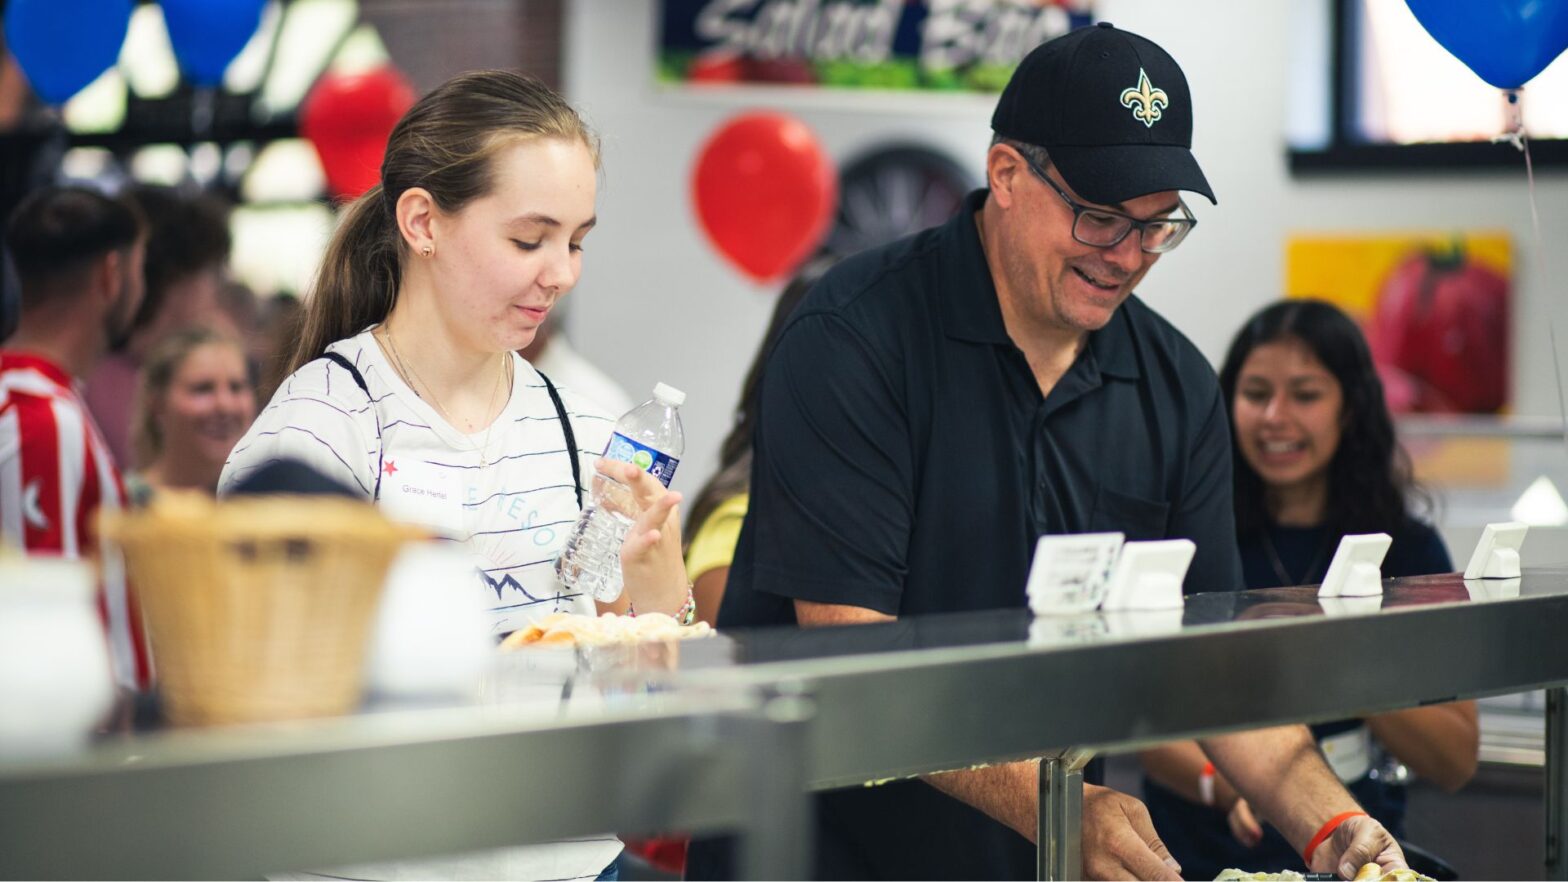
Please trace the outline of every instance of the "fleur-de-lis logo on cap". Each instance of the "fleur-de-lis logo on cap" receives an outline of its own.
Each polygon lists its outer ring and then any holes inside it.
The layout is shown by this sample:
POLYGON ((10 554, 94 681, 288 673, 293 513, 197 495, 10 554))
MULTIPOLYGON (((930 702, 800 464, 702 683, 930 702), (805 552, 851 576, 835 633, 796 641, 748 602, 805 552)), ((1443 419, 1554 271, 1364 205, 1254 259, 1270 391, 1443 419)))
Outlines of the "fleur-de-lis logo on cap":
POLYGON ((1145 71, 1140 67, 1138 86, 1123 90, 1120 95, 1120 103, 1125 107, 1132 109, 1134 117, 1143 123, 1146 127, 1150 127, 1162 118, 1162 109, 1169 106, 1169 98, 1163 90, 1153 87, 1145 71))

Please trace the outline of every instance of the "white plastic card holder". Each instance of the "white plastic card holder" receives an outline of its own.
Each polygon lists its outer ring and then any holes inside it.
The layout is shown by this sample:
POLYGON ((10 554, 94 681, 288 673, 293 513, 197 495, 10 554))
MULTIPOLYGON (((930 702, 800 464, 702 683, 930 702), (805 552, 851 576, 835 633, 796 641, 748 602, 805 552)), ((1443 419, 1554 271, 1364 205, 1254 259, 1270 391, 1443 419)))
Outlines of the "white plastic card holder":
POLYGON ((1126 543, 1113 571, 1102 608, 1107 611, 1126 610, 1154 610, 1177 609, 1184 607, 1182 583, 1195 553, 1196 546, 1192 541, 1184 539, 1126 543))
POLYGON ((1386 533, 1347 535, 1343 537, 1329 566, 1318 594, 1319 598, 1379 596, 1383 592, 1381 566, 1391 544, 1392 538, 1386 533))
POLYGON ((1124 533, 1103 533, 1041 536, 1038 540, 1027 583, 1027 593, 1031 610, 1036 615, 1070 615, 1095 610, 1103 600, 1110 574, 1124 543, 1124 533))
POLYGON ((1519 550, 1528 531, 1528 525, 1516 522, 1487 524, 1463 574, 1464 580, 1487 579, 1513 579, 1521 576, 1519 550))

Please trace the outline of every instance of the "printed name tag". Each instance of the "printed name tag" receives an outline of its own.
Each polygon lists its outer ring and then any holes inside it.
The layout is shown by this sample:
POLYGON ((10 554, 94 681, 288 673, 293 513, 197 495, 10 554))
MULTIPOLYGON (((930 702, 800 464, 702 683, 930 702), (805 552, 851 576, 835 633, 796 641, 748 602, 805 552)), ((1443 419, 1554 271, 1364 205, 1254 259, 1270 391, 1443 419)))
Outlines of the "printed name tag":
POLYGON ((460 489, 459 470, 437 467, 411 459, 385 459, 383 466, 380 506, 389 517, 432 529, 444 535, 461 536, 463 532, 463 513, 460 489))

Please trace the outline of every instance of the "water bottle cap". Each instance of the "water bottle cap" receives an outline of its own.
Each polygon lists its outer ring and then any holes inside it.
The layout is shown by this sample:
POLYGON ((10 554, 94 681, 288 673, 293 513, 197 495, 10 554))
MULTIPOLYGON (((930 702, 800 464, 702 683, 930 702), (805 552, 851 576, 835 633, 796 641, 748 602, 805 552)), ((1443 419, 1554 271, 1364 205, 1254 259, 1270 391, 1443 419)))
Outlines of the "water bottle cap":
POLYGON ((653 397, 657 400, 668 405, 678 407, 684 404, 686 396, 684 392, 661 382, 656 384, 653 390, 653 397))

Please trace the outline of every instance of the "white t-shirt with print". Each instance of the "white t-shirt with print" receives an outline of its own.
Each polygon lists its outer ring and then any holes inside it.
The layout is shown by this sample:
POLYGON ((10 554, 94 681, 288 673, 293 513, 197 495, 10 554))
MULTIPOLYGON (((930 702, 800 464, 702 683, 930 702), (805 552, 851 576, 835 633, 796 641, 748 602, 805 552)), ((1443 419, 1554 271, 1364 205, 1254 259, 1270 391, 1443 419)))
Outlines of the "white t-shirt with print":
MULTIPOLYGON (((370 401, 344 368, 324 358, 312 361, 287 378, 229 457, 218 483, 221 495, 260 466, 285 457, 300 460, 370 496, 379 489, 379 506, 391 516, 417 523, 464 542, 475 558, 475 597, 490 613, 497 634, 514 631, 538 616, 558 610, 594 614, 592 598, 565 589, 554 572, 554 562, 579 511, 562 427, 540 374, 514 354, 513 395, 489 431, 466 435, 450 427, 432 406, 407 388, 368 331, 327 347, 357 366, 369 389, 370 401)), ((558 387, 574 431, 582 479, 586 485, 613 429, 614 419, 567 388, 558 387)))
MULTIPOLYGON (((474 580, 463 588, 487 611, 497 636, 524 627, 535 618, 558 610, 594 615, 592 597, 564 588, 553 567, 579 511, 569 455, 577 456, 585 492, 615 420, 567 388, 557 387, 574 431, 577 450, 568 453, 558 413, 537 370, 513 354, 513 394, 489 431, 467 435, 456 430, 402 381, 368 330, 327 347, 356 366, 368 387, 369 398, 342 366, 324 358, 308 363, 286 379, 231 454, 218 481, 221 496, 262 465, 282 459, 299 460, 371 497, 379 491, 378 505, 390 516, 415 523, 462 542, 474 557, 474 580)), ((619 840, 606 836, 412 862, 345 869, 344 875, 365 879, 439 878, 496 879, 594 879, 620 852, 619 840)))

